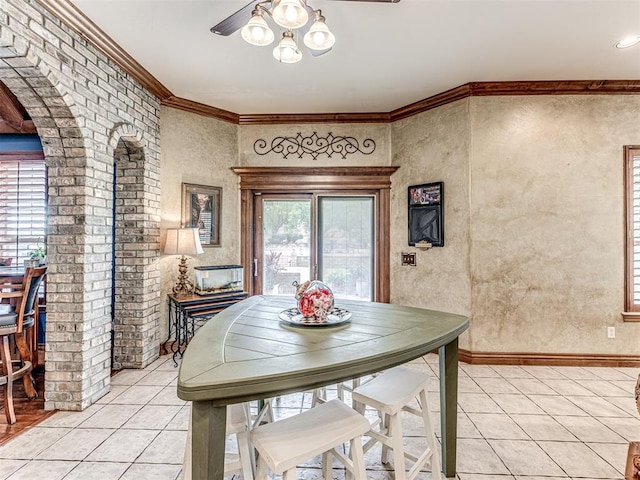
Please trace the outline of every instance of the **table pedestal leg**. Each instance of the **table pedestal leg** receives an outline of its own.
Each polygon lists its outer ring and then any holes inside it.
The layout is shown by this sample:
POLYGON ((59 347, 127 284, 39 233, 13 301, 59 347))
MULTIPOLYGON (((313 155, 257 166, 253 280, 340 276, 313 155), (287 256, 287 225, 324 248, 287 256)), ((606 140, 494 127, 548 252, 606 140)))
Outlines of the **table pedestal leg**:
POLYGON ((441 435, 442 461, 443 471, 446 477, 456 477, 456 451, 457 429, 457 403, 458 381, 458 338, 439 349, 440 394, 441 412, 441 435))
POLYGON ((193 429, 192 444, 192 480, 224 480, 224 467, 226 428, 226 406, 216 407, 206 401, 194 401, 192 405, 192 425, 193 429))

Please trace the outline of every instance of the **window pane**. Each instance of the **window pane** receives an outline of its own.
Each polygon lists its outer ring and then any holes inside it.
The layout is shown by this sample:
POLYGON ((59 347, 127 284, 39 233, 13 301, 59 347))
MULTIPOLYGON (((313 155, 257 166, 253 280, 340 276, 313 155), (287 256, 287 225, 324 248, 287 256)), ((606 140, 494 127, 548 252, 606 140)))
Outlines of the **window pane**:
POLYGON ((337 298, 368 300, 373 300, 374 218, 374 204, 373 197, 321 197, 319 204, 319 227, 320 269, 319 278, 329 285, 337 298))
POLYGON ((46 168, 44 160, 12 160, 0 159, 0 257, 11 258, 14 265, 22 265, 24 260, 29 259, 29 253, 39 247, 45 247, 46 211, 46 168))
POLYGON ((301 283, 310 279, 310 246, 311 200, 263 200, 263 294, 279 294, 294 297, 296 290, 292 285, 294 281, 301 283))

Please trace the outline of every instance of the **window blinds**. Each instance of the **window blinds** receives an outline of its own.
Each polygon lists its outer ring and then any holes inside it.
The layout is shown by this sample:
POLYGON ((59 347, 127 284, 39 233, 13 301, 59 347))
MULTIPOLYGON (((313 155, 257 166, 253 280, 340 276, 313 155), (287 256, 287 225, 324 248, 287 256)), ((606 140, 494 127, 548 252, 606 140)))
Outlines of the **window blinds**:
POLYGON ((0 154, 0 257, 8 257, 13 259, 13 265, 22 265, 23 261, 29 258, 29 253, 40 246, 45 247, 46 235, 46 187, 47 183, 44 159, 24 159, 24 155, 19 156, 8 154, 0 154))

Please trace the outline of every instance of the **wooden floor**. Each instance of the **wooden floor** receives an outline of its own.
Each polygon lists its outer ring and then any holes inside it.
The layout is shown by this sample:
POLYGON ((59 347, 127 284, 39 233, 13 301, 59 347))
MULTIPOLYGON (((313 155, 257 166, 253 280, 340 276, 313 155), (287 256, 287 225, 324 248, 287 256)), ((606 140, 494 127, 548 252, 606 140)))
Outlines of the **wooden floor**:
MULTIPOLYGON (((29 400, 24 392, 22 379, 14 383, 14 403, 16 414, 17 423, 10 425, 7 422, 2 402, 0 402, 0 445, 2 445, 15 436, 46 418, 55 411, 44 411, 44 367, 39 367, 34 373, 38 394, 38 398, 33 400, 29 400)), ((0 393, 4 395, 4 385, 0 389, 0 393)))

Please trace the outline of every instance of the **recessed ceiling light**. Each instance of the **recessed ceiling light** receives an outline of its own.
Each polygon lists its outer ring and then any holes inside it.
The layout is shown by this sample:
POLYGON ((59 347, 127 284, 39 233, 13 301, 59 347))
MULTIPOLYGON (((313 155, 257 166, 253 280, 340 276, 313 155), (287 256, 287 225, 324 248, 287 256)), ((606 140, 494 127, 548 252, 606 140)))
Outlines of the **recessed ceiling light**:
POLYGON ((630 47, 640 43, 640 34, 636 34, 636 35, 631 36, 620 41, 615 45, 616 47, 621 49, 630 47))

